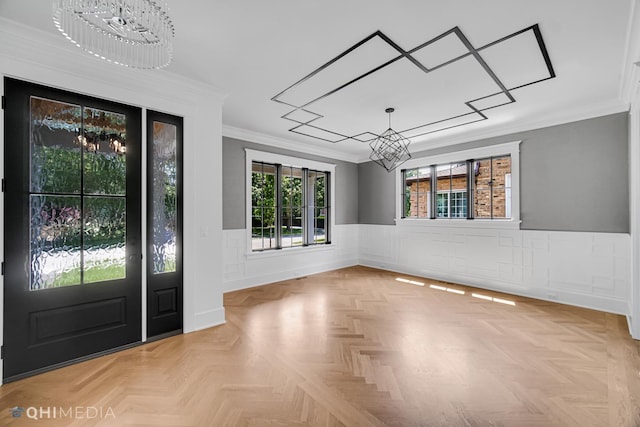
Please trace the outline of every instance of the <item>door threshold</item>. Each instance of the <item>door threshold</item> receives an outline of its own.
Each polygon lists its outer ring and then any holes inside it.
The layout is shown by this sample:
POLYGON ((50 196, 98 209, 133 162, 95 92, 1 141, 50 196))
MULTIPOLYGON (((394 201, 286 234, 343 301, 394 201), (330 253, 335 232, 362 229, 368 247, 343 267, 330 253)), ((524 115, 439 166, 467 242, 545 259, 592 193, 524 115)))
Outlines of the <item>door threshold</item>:
POLYGON ((145 344, 140 341, 132 343, 95 353, 70 360, 27 372, 4 378, 3 379, 3 384, 18 381, 23 379, 72 365, 111 354, 132 348, 145 344))

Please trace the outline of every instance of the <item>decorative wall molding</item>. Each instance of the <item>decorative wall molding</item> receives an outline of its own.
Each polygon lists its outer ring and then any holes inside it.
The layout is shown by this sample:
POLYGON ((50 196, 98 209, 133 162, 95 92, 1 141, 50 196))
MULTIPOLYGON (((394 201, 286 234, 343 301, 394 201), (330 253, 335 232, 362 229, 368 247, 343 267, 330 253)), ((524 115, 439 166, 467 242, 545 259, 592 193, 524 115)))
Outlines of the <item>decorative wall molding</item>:
POLYGON ((625 315, 629 314, 630 282, 630 236, 626 234, 559 232, 543 231, 457 228, 453 227, 425 228, 371 225, 360 225, 359 238, 359 262, 363 265, 514 294, 625 315))
POLYGON ((224 231, 224 293, 232 291, 358 264, 408 274, 534 298, 624 315, 629 315, 631 257, 630 252, 631 238, 626 234, 540 231, 479 228, 434 227, 425 229, 386 225, 360 225, 336 225, 335 236, 339 243, 332 250, 261 257, 247 256, 245 252, 245 229, 224 231))
POLYGON ((333 227, 331 245, 327 245, 320 248, 296 248, 246 254, 246 239, 247 233, 245 229, 223 230, 224 256, 224 292, 228 292, 327 271, 350 266, 357 265, 358 241, 358 225, 337 225, 333 227))

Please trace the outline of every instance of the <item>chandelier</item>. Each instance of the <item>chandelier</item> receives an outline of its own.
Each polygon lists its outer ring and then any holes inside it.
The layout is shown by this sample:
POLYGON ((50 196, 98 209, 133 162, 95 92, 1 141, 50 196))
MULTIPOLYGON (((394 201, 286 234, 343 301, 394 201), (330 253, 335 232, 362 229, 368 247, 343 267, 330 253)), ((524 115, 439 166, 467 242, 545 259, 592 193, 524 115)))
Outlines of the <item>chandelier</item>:
POLYGON ((158 69, 166 66, 171 62, 173 49, 174 27, 166 11, 167 7, 162 0, 53 0, 53 20, 58 30, 71 42, 93 56, 110 62, 128 67, 144 69, 158 69))
POLYGON ((391 113, 395 112, 394 108, 388 108, 384 111, 389 114, 389 128, 369 144, 372 149, 370 157, 371 160, 383 167, 389 172, 393 170, 398 166, 412 157, 408 149, 410 142, 411 141, 395 131, 391 127, 391 113))

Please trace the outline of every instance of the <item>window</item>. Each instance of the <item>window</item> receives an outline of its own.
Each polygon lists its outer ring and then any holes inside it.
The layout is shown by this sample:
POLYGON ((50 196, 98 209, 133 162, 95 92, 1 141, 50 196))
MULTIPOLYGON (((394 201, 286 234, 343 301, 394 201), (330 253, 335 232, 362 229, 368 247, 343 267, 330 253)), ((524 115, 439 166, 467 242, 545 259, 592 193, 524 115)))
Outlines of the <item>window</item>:
POLYGON ((474 201, 473 206, 475 218, 483 218, 487 219, 502 218, 511 218, 511 160, 510 156, 499 156, 478 160, 473 162, 474 175, 474 201))
POLYGON ((249 193, 250 197, 250 251, 255 252, 277 249, 301 247, 331 243, 330 235, 331 213, 331 176, 335 166, 268 153, 263 153, 247 150, 247 165, 251 172, 249 193))
POLYGON ((303 202, 303 182, 304 170, 300 168, 296 168, 285 165, 282 169, 282 201, 280 209, 282 233, 282 247, 291 247, 303 245, 303 232, 302 221, 304 205, 303 202))
POLYGON ((431 199, 431 168, 415 168, 417 169, 406 170, 404 176, 405 185, 404 206, 404 213, 402 217, 430 218, 431 206, 429 202, 431 199))
POLYGON ((397 172, 397 178, 401 189, 398 212, 400 219, 467 219, 490 220, 508 220, 519 222, 519 195, 517 191, 519 154, 519 142, 515 142, 420 159, 413 159, 406 163, 407 168, 397 172))
POLYGON ((254 162, 252 166, 252 187, 251 191, 252 199, 252 203, 251 207, 252 213, 252 250, 258 250, 276 248, 275 238, 276 210, 276 165, 254 162))
POLYGON ((436 194, 437 212, 437 218, 467 218, 467 196, 466 191, 446 192, 440 192, 436 194))

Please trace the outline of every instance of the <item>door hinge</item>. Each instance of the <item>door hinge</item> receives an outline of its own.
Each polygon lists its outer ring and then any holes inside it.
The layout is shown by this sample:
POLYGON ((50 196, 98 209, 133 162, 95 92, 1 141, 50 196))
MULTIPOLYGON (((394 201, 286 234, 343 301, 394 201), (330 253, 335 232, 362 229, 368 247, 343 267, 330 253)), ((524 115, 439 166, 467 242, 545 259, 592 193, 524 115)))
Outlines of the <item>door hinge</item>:
POLYGON ((3 261, 1 264, 1 272, 0 272, 3 277, 5 273, 5 264, 3 261))
POLYGON ((6 107, 6 99, 4 95, 3 95, 1 99, 1 108, 4 110, 6 107))
POLYGON ((0 346, 0 359, 4 359, 4 346, 0 346))
POLYGON ((6 188, 5 180, 6 179, 2 178, 1 183, 1 191, 4 192, 5 192, 6 188))

